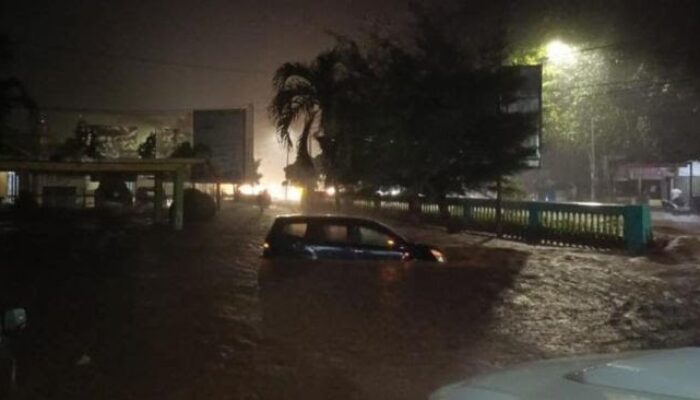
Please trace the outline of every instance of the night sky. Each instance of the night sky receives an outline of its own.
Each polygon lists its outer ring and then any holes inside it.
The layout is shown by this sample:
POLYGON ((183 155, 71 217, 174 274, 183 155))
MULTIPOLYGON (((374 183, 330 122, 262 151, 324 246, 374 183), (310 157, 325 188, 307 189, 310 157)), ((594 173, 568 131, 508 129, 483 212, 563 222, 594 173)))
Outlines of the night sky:
POLYGON ((15 43, 12 73, 22 79, 41 106, 83 109, 156 110, 239 107, 253 102, 256 109, 256 158, 262 158, 263 181, 278 183, 283 179, 284 152, 275 140, 266 109, 271 93, 271 76, 282 62, 308 60, 333 42, 327 30, 354 36, 361 35, 377 25, 400 26, 407 16, 406 2, 367 0, 309 0, 287 1, 254 0, 236 1, 210 0, 201 1, 141 0, 101 1, 62 0, 58 1, 6 1, 0 17, 3 30, 15 43))

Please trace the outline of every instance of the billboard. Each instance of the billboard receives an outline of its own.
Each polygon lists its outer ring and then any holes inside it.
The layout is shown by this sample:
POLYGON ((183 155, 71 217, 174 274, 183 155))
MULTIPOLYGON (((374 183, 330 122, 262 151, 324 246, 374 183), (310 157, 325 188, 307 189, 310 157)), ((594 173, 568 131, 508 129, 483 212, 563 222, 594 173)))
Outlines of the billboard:
POLYGON ((534 168, 541 168, 541 162, 542 115, 542 65, 535 65, 533 66, 519 66, 507 67, 515 70, 520 80, 517 91, 508 96, 510 101, 505 107, 506 112, 513 113, 534 113, 536 116, 536 126, 535 133, 524 142, 527 147, 534 148, 535 152, 526 162, 529 167, 534 168))
POLYGON ((136 110, 124 111, 65 109, 52 109, 43 112, 45 122, 47 149, 48 154, 55 152, 58 145, 69 138, 75 137, 75 130, 81 123, 96 136, 102 155, 107 158, 139 158, 138 147, 152 134, 156 133, 156 158, 169 158, 178 146, 184 142, 192 142, 192 111, 175 110, 169 111, 140 111, 136 110))
POLYGON ((244 109, 198 110, 193 111, 193 146, 204 145, 211 151, 210 161, 212 173, 207 176, 193 176, 193 179, 200 181, 215 181, 231 183, 237 183, 245 181, 252 174, 253 156, 253 131, 252 127, 253 115, 253 110, 251 105, 244 109))

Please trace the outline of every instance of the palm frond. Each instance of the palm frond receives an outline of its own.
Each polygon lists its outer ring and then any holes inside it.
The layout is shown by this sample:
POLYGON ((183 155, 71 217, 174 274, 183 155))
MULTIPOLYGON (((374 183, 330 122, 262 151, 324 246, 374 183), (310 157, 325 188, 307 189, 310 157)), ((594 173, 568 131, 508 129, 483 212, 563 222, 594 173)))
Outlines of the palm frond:
POLYGON ((274 90, 279 90, 285 87, 289 81, 296 80, 311 82, 313 81, 313 70, 311 66, 297 62, 288 62, 279 67, 275 72, 272 82, 274 90))

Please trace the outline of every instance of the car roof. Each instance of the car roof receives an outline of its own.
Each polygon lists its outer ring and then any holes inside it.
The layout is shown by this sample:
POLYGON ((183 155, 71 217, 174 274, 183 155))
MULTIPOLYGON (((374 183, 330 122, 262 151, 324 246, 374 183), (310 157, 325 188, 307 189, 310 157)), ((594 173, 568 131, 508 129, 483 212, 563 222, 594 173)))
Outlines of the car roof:
POLYGON ((336 214, 290 214, 286 215, 281 215, 276 217, 275 224, 282 222, 325 222, 348 223, 366 223, 382 227, 405 240, 403 236, 398 233, 392 228, 378 221, 369 218, 336 214))
POLYGON ((382 225, 382 224, 374 220, 367 218, 337 214, 290 214, 286 215, 281 215, 276 217, 277 221, 295 222, 296 221, 311 221, 354 222, 367 222, 382 225))

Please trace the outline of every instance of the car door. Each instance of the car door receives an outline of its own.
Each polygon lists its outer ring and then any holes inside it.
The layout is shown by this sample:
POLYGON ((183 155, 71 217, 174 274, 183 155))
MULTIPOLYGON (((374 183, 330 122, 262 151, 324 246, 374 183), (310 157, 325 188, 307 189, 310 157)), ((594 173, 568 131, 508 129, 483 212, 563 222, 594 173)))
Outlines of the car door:
POLYGON ((405 252, 403 240, 392 232, 380 226, 371 224, 362 223, 354 226, 350 230, 353 241, 353 251, 356 259, 373 260, 404 260, 405 252))
POLYGON ((308 258, 310 256, 306 250, 306 239, 308 230, 308 222, 303 220, 295 220, 291 221, 283 220, 276 223, 273 227, 271 233, 266 239, 267 247, 266 254, 271 257, 294 258, 308 258))
POLYGON ((314 258, 328 260, 349 260, 354 258, 354 254, 350 248, 348 224, 341 221, 335 221, 331 220, 327 221, 320 220, 310 224, 310 230, 307 236, 307 247, 310 252, 314 254, 314 258))

